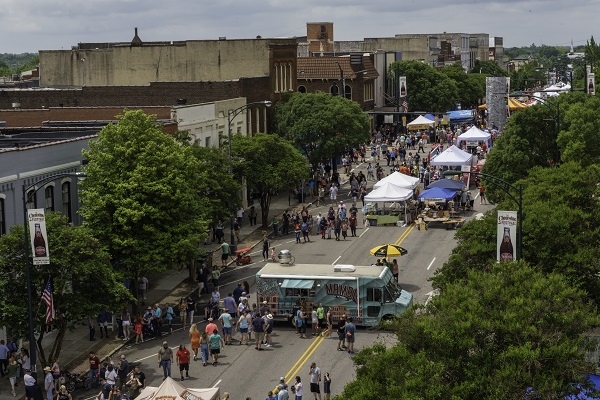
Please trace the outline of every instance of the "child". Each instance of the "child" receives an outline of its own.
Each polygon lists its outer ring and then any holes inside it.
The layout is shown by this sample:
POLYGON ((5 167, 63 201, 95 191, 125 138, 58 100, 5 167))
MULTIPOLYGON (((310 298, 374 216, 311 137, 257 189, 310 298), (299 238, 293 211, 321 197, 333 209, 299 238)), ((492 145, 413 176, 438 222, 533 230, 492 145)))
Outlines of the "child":
POLYGON ((136 334, 136 339, 135 344, 138 344, 141 339, 141 343, 143 343, 143 333, 142 318, 138 316, 138 318, 137 318, 134 326, 134 330, 136 334))
POLYGON ((270 256, 272 261, 275 262, 276 260, 275 246, 271 248, 270 256))

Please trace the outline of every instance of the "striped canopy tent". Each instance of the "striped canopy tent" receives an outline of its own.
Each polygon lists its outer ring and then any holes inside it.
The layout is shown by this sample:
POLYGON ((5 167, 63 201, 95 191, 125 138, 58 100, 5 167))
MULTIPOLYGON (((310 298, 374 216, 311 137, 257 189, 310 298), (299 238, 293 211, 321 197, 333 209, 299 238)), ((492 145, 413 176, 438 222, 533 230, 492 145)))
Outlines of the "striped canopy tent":
MULTIPOLYGON (((513 111, 521 109, 528 107, 527 106, 521 102, 515 99, 511 98, 509 98, 509 107, 510 111, 513 111)), ((483 105, 478 106, 478 109, 483 109, 483 110, 487 109, 487 108, 486 104, 481 104, 483 105)))

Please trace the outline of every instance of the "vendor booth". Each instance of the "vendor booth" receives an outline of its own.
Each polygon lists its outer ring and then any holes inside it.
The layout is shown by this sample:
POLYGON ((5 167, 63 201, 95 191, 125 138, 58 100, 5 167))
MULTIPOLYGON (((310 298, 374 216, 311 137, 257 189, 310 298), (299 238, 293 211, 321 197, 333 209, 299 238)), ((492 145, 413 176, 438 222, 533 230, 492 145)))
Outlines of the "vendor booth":
POLYGON ((464 223, 464 219, 458 217, 458 213, 450 209, 446 209, 445 205, 457 196, 457 190, 453 190, 438 187, 424 190, 418 197, 418 199, 424 202, 427 206, 417 218, 417 224, 419 229, 427 229, 428 224, 432 222, 441 222, 448 230, 452 227, 457 228, 460 224, 464 223))
MULTIPOLYGON (((388 182, 371 191, 372 192, 365 196, 364 201, 370 203, 404 202, 412 198, 414 192, 410 189, 399 187, 389 182, 388 182)), ((387 210, 386 209, 380 210, 375 207, 367 207, 365 217, 371 226, 391 225, 395 225, 402 220, 403 210, 406 219, 407 211, 405 205, 401 210, 397 207, 393 207, 387 210)))
POLYGON ((420 181, 420 178, 413 177, 396 171, 391 174, 377 182, 373 186, 373 188, 377 188, 382 186, 388 183, 391 183, 396 186, 400 188, 409 189, 413 189, 417 187, 420 181))
POLYGON ((214 388, 186 388, 174 380, 170 377, 168 377, 157 387, 148 386, 142 389, 141 393, 134 400, 157 400, 161 399, 178 400, 220 400, 220 391, 218 387, 214 388))
POLYGON ((424 130, 434 125, 435 121, 429 119, 423 116, 419 116, 419 117, 412 121, 407 124, 408 129, 411 130, 424 130))
POLYGON ((456 145, 460 148, 462 142, 466 142, 468 146, 475 147, 477 146, 479 142, 485 142, 489 150, 491 146, 491 134, 486 132, 479 129, 475 126, 473 126, 459 136, 458 136, 456 145))
POLYGON ((454 144, 431 160, 430 165, 437 166, 461 166, 465 165, 472 166, 473 155, 469 153, 462 150, 456 146, 454 144))
POLYGON ((425 189, 440 188, 457 191, 461 190, 465 187, 464 183, 458 180, 448 179, 443 178, 433 182, 429 184, 425 189))

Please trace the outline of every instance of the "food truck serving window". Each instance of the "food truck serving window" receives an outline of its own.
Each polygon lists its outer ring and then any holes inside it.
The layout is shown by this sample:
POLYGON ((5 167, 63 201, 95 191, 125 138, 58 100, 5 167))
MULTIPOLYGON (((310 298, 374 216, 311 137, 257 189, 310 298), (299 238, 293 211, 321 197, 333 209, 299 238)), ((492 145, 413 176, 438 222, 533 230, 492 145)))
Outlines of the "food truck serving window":
POLYGON ((297 289, 312 289, 314 285, 314 280, 302 280, 288 279, 284 279, 281 285, 282 288, 297 289))

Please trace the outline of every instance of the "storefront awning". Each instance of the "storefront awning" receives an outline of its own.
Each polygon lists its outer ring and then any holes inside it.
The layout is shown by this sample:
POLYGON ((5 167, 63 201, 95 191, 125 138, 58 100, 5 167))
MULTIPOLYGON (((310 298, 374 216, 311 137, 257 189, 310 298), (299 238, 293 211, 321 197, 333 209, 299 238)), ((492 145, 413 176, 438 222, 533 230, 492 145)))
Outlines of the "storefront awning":
POLYGON ((281 286, 282 288, 303 289, 311 289, 314 285, 314 280, 300 280, 290 279, 286 279, 282 282, 281 286))

